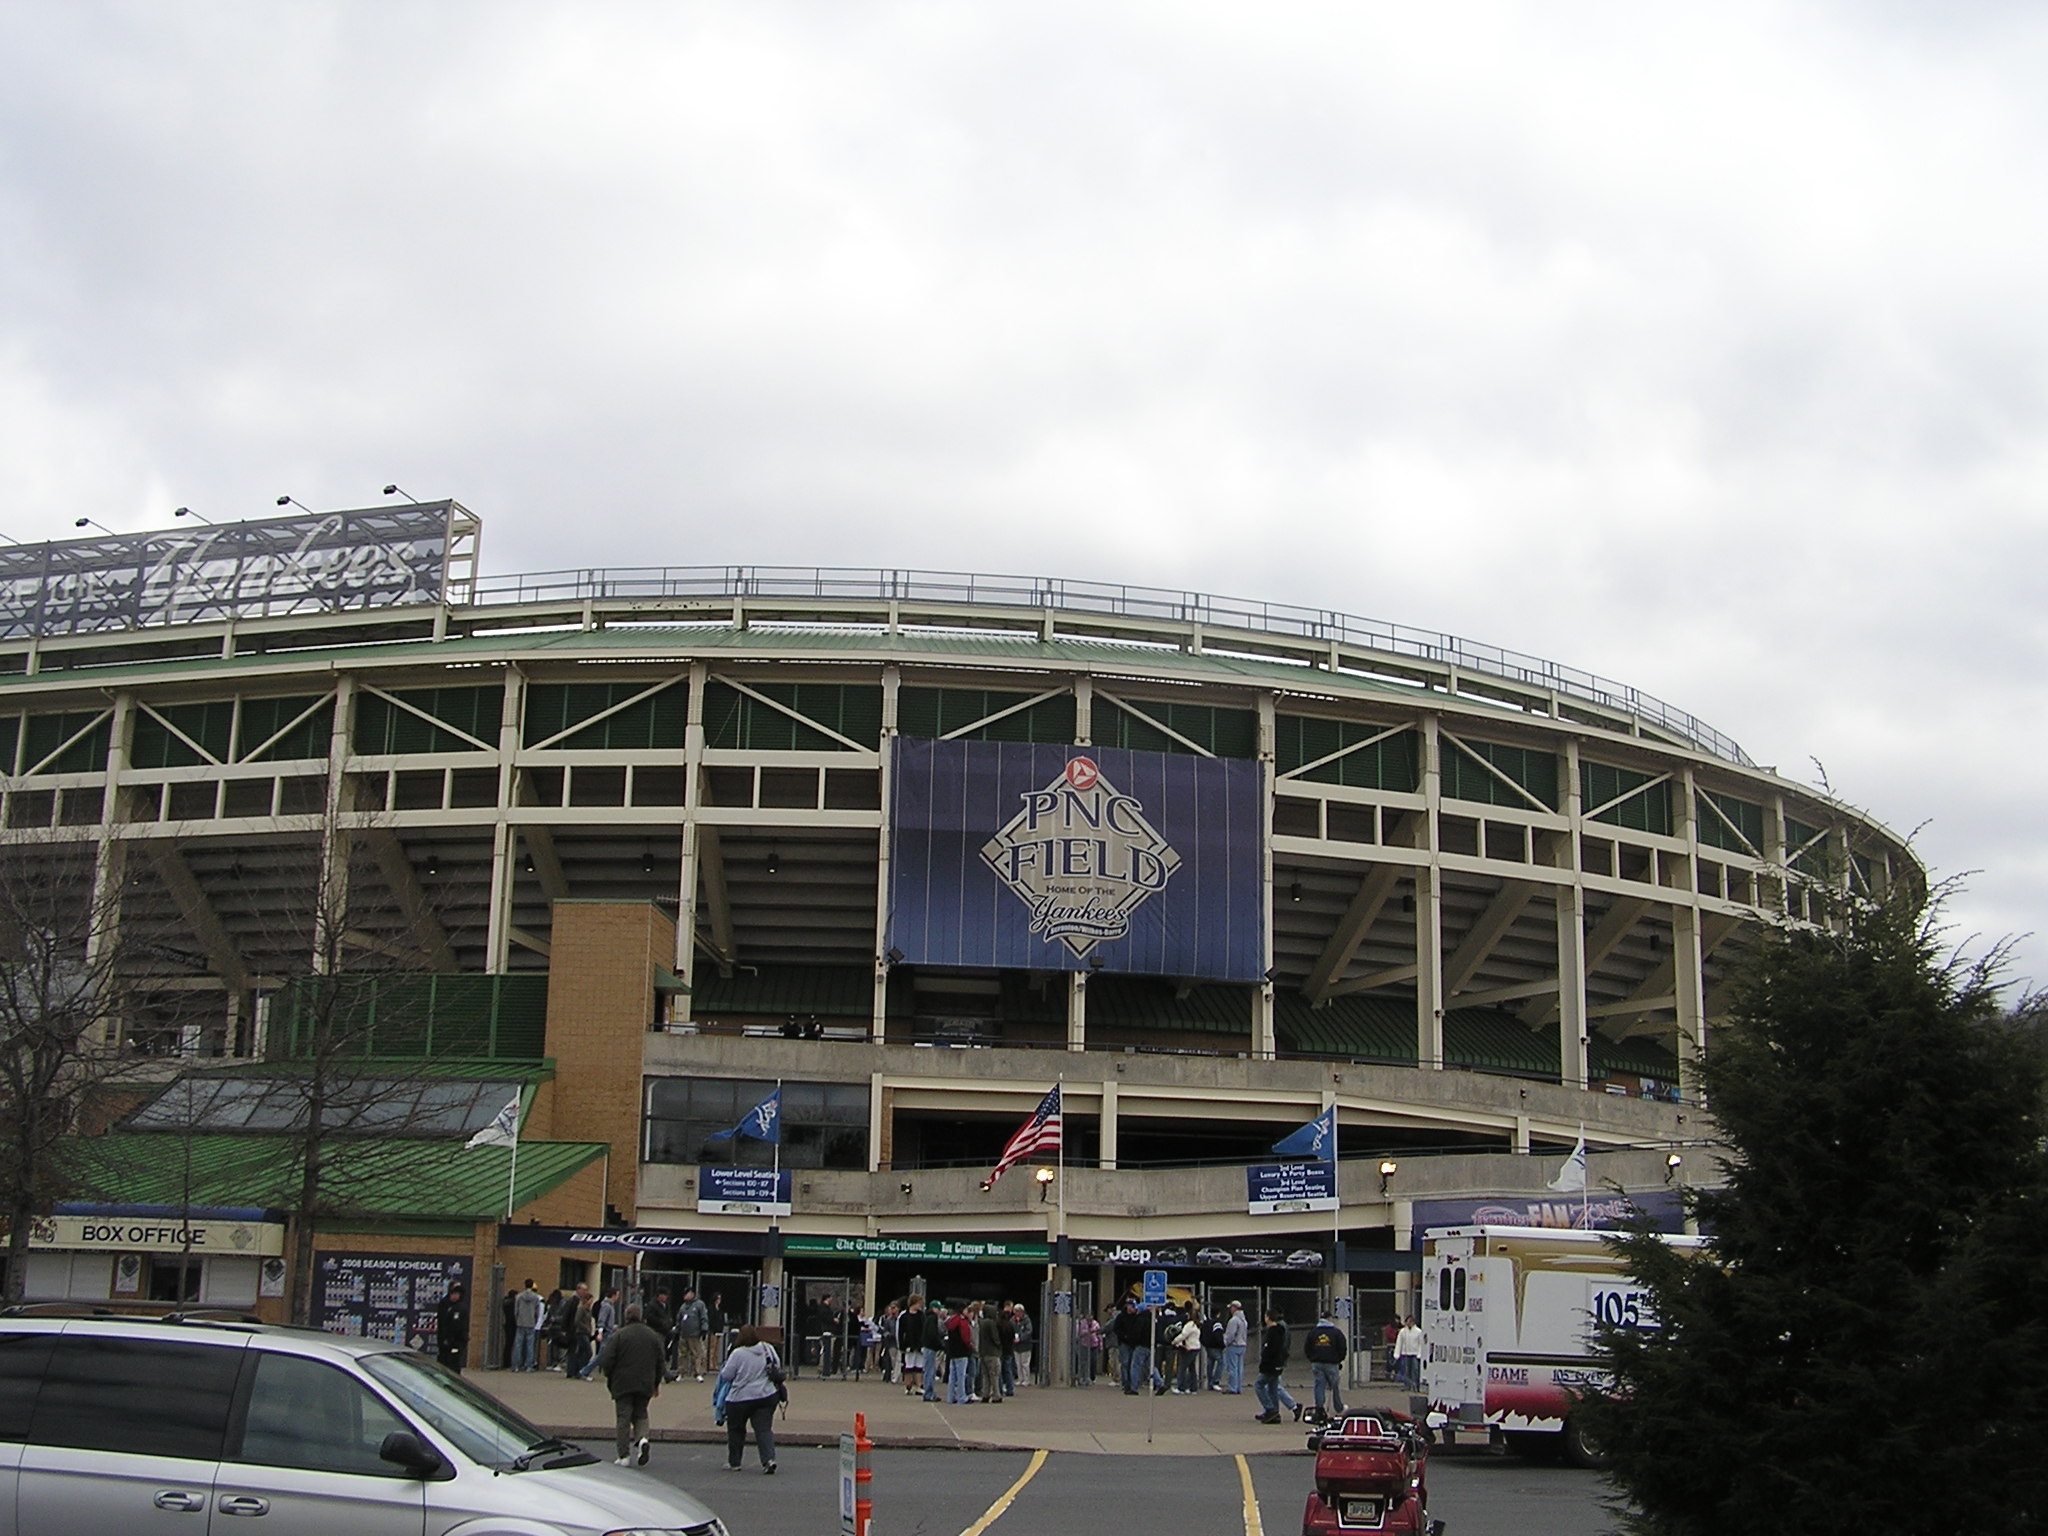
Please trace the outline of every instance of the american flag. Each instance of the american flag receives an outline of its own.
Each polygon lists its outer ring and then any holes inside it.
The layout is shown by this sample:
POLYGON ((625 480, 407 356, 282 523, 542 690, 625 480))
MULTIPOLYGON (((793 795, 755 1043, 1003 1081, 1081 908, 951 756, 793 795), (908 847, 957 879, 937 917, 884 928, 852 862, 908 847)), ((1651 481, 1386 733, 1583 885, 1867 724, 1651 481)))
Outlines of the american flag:
POLYGON ((1062 1093, 1060 1085, 1056 1084, 1040 1102, 1032 1116, 1007 1143, 993 1172, 981 1187, 985 1190, 991 1189, 1004 1172, 1019 1162, 1044 1152, 1057 1152, 1062 1146, 1062 1093))

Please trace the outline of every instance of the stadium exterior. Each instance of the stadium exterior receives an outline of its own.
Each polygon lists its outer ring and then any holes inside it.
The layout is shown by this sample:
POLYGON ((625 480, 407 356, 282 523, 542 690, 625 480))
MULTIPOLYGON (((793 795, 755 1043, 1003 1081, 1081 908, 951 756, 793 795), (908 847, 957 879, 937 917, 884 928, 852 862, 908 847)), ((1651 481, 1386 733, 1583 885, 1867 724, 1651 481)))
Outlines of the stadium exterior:
POLYGON ((904 571, 696 568, 482 576, 479 521, 451 502, 328 517, 332 559, 305 578, 306 519, 239 525, 205 548, 164 536, 11 549, 0 670, 5 839, 91 858, 96 889, 119 910, 127 1051, 220 1071, 285 1049, 282 997, 315 963, 304 925, 278 919, 368 845, 376 898, 351 909, 353 950, 425 975, 481 977, 487 1028, 459 1053, 528 1082, 523 1138, 610 1148, 589 1212, 477 1239, 477 1263, 602 1264, 720 1277, 730 1307, 790 1325, 823 1287, 1018 1295, 1126 1285, 1147 1252, 1216 1297, 1360 1289, 1362 1318, 1403 1304, 1418 1222, 1510 1208, 1542 1221, 1575 1201, 1545 1189, 1582 1127, 1594 1176, 1656 1200, 1672 1178, 1667 1154, 1711 1139, 1693 1084, 1731 962, 1772 923, 1824 922, 1843 894, 1925 882, 1904 840, 1842 803, 1760 767, 1711 727, 1633 690, 1531 658, 1343 615, 1138 588, 904 571), (894 749, 913 741, 1035 744, 1256 765, 1259 980, 1068 965, 1013 969, 906 963, 891 936, 894 749), (1251 1214, 1244 1175, 1282 1135, 1333 1106, 1341 1129, 1340 1213, 1251 1214), (769 1162, 766 1145, 706 1140, 783 1083, 790 1214, 717 1208, 706 1167, 769 1162), (1064 1088, 1068 1146, 1049 1186, 1022 1169, 984 1191, 996 1150, 1057 1080, 1064 1088))

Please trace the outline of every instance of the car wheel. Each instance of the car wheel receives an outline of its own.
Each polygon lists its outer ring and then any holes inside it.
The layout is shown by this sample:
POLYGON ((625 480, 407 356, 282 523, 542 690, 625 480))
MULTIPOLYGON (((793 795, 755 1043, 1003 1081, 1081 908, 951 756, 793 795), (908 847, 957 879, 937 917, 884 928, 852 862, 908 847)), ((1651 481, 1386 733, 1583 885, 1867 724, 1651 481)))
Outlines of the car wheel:
POLYGON ((1567 1460, 1574 1466, 1597 1470, 1607 1467, 1611 1457, 1585 1430, 1579 1415, 1574 1414, 1566 1419, 1562 1434, 1562 1449, 1567 1460))

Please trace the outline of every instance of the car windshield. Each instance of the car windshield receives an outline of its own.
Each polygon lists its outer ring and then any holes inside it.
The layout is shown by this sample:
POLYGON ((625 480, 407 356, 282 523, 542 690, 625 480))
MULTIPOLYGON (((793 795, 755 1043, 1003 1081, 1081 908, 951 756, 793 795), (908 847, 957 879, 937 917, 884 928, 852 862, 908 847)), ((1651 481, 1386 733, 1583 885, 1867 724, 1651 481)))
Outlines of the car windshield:
POLYGON ((367 1355, 360 1362, 365 1371, 421 1418, 458 1447, 473 1463, 500 1467, 537 1445, 548 1442, 547 1436, 504 1404, 433 1360, 414 1354, 396 1352, 367 1355))

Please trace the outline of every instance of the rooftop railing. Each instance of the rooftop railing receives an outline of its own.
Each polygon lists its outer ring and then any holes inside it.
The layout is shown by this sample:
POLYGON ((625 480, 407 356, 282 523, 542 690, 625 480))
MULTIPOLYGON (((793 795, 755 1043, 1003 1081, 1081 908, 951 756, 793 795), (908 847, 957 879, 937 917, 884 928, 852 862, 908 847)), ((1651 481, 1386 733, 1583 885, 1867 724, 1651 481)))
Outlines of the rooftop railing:
POLYGON ((896 602, 941 607, 987 607, 1199 626, 1226 649, 1230 632, 1353 647, 1450 668, 1586 704, 1655 729, 1733 763, 1755 766, 1739 744, 1696 716, 1627 684, 1527 654, 1434 631, 1322 609, 1161 588, 1048 578, 897 569, 707 566, 569 570, 479 578, 474 599, 480 605, 679 599, 730 601, 756 599, 869 605, 896 602))

